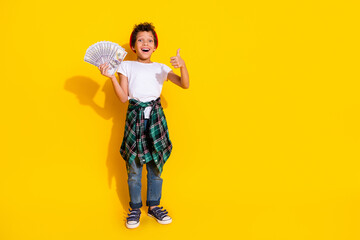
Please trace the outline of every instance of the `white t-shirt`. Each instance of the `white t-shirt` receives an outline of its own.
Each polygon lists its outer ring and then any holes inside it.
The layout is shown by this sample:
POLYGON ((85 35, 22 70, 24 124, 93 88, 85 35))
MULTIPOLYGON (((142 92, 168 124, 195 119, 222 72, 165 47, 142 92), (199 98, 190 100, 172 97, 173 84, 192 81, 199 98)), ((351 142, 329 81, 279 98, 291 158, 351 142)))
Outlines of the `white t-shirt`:
MULTIPOLYGON (((150 101, 155 100, 160 96, 162 89, 164 81, 166 82, 168 73, 173 69, 164 64, 155 62, 149 63, 143 63, 136 61, 123 61, 120 65, 117 72, 121 73, 128 78, 128 88, 129 94, 128 99, 135 99, 142 102, 146 102, 150 101)), ((145 118, 148 118, 152 107, 147 107, 144 112, 145 114, 145 118)))

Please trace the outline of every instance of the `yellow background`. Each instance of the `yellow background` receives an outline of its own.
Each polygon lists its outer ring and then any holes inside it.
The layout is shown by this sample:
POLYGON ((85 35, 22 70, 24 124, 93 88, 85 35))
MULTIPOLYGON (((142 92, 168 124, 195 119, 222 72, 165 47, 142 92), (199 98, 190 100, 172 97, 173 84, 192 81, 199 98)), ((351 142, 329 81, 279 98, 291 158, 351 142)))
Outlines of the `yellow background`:
MULTIPOLYGON (((311 239, 359 239, 360 209, 359 145, 360 141, 359 27, 359 9, 355 1, 188 1, 36 1, 2 0, 0 7, 1 35, 1 95, 0 239, 162 239, 166 238, 193 239, 311 239), (123 104, 115 97, 110 80, 100 74, 98 69, 83 60, 86 48, 99 41, 117 42, 129 52, 126 60, 135 60, 127 42, 133 26, 144 21, 154 22, 159 38, 159 47, 151 59, 171 66, 170 59, 179 47, 190 73, 190 89, 184 90, 169 82, 164 83, 162 99, 174 148, 171 157, 165 165, 162 204, 173 218, 173 224, 162 226, 147 216, 144 206, 140 227, 135 230, 125 229, 125 220, 129 199, 126 180, 125 164, 119 153, 127 104, 123 104)), ((143 175, 143 202, 146 195, 145 169, 143 175)))

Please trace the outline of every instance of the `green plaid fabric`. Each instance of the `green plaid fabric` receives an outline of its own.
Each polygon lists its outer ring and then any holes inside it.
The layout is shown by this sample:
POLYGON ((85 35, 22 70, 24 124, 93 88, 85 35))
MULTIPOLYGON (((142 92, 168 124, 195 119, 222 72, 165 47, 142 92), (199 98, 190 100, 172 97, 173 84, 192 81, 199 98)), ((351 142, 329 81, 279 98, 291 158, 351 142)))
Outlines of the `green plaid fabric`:
POLYGON ((134 99, 130 99, 129 102, 126 119, 124 135, 121 147, 120 152, 125 161, 127 161, 127 170, 129 171, 129 166, 135 159, 138 155, 141 165, 153 160, 161 174, 163 166, 170 155, 172 150, 172 144, 169 138, 169 134, 166 120, 163 109, 160 102, 160 96, 158 99, 148 102, 141 102, 134 99), (148 137, 145 133, 144 122, 144 109, 150 105, 152 108, 148 125, 149 123, 149 128, 148 137))

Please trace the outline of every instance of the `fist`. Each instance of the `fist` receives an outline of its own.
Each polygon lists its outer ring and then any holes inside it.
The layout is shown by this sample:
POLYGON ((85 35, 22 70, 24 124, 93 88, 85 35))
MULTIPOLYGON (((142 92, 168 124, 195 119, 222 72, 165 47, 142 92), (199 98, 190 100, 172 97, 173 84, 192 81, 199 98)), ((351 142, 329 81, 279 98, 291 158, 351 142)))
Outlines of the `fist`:
POLYGON ((170 62, 174 68, 178 68, 183 67, 185 66, 185 62, 184 61, 180 56, 180 47, 177 51, 177 52, 176 56, 170 58, 171 60, 170 62))
POLYGON ((110 75, 108 72, 109 66, 110 68, 109 63, 105 63, 103 64, 99 65, 98 69, 100 70, 101 74, 107 77, 111 77, 110 78, 115 75, 110 75))

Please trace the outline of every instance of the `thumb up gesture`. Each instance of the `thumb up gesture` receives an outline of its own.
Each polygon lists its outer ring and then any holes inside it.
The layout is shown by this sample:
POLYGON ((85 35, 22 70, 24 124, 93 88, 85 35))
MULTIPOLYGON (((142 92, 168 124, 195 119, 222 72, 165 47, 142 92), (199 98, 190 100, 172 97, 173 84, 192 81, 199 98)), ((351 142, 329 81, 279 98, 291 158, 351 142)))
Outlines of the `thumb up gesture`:
POLYGON ((173 67, 177 68, 184 67, 185 65, 185 64, 184 60, 180 57, 180 47, 177 51, 177 52, 176 56, 169 58, 172 60, 170 61, 173 67))

